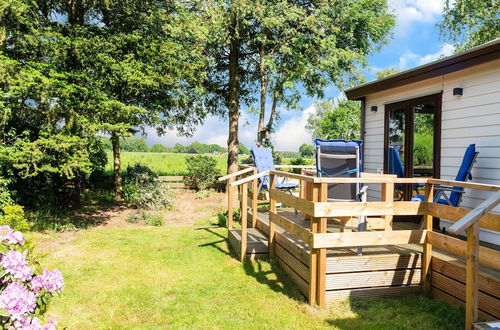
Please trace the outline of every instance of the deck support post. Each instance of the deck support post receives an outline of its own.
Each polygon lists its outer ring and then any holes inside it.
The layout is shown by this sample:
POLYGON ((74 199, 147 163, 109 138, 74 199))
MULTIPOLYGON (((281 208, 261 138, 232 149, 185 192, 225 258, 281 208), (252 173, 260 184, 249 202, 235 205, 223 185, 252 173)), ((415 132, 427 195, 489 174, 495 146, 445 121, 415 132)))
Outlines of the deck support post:
MULTIPOLYGON (((276 227, 275 223, 273 222, 271 217, 269 217, 269 238, 268 242, 269 256, 273 258, 275 254, 274 250, 275 246, 274 247, 274 242, 276 227)), ((276 177, 275 173, 270 175, 269 191, 270 191, 276 187, 276 177)), ((270 193, 270 197, 269 208, 269 212, 276 212, 276 200, 274 200, 270 193)))
POLYGON ((479 220, 467 228, 467 244, 466 248, 467 252, 466 261, 466 320, 465 329, 467 330, 472 329, 472 323, 477 322, 478 318, 478 304, 479 294, 478 290, 479 276, 479 220))
MULTIPOLYGON (((326 307, 326 269, 327 249, 323 248, 319 249, 318 256, 317 285, 317 304, 322 308, 326 307)), ((319 202, 328 202, 328 184, 323 183, 320 185, 320 189, 318 199, 319 202)), ((327 218, 318 218, 318 233, 327 233, 327 218)))
POLYGON ((248 211, 247 213, 248 195, 248 183, 244 183, 241 187, 242 187, 242 193, 240 215, 241 213, 241 248, 240 261, 242 261, 243 262, 246 256, 247 248, 247 219, 248 211))
MULTIPOLYGON (((309 242, 310 250, 309 275, 309 303, 312 307, 317 304, 317 292, 318 266, 318 261, 319 249, 312 249, 312 242, 309 242)), ((320 184, 311 184, 310 197, 313 202, 318 202, 320 194, 320 184)), ((310 229, 312 233, 319 233, 319 220, 313 213, 310 218, 310 229)))
MULTIPOLYGON (((258 179, 254 179, 252 182, 252 228, 256 228, 257 219, 258 203, 258 179)), ((255 166, 253 170, 253 175, 254 175, 258 174, 258 170, 255 166)))
MULTIPOLYGON (((394 182, 386 182, 381 185, 381 200, 387 203, 388 203, 392 204, 394 200, 394 182)), ((392 231, 393 227, 393 216, 391 215, 384 215, 383 217, 385 220, 385 231, 392 231)))
POLYGON ((227 226, 230 231, 231 230, 233 226, 233 193, 232 189, 231 184, 234 180, 232 177, 227 180, 227 185, 226 189, 227 193, 228 205, 227 226))
MULTIPOLYGON (((422 274, 421 272, 422 280, 422 286, 424 293, 430 294, 431 290, 431 266, 432 250, 432 246, 427 239, 423 245, 422 262, 422 274)), ((423 217, 423 229, 428 231, 432 231, 433 227, 433 216, 427 212, 423 217)), ((424 201, 428 203, 432 203, 434 195, 434 186, 431 184, 425 184, 425 197, 424 201)))

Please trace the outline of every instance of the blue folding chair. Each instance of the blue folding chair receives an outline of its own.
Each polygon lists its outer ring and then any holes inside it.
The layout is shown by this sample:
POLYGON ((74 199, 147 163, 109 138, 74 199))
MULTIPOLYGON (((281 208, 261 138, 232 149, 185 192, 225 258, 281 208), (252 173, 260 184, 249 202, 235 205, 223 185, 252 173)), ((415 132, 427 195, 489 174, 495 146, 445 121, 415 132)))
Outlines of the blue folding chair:
MULTIPOLYGON (((390 147, 389 149, 388 160, 388 173, 390 174, 394 174, 399 178, 403 178, 404 176, 404 169, 400 156, 400 149, 397 147, 390 147)), ((401 184, 395 184, 395 189, 399 192, 399 196, 398 200, 401 200, 403 198, 402 189, 403 185, 401 184)))
MULTIPOLYGON (((439 203, 445 205, 458 207, 460 205, 464 192, 465 192, 463 187, 449 186, 445 186, 439 185, 434 187, 436 193, 433 199, 433 203, 439 203), (449 191, 449 195, 447 194, 449 191)), ((471 171, 479 153, 476 150, 475 144, 470 144, 467 148, 464 155, 460 168, 455 179, 455 181, 465 182, 472 179, 471 171)), ((417 195, 412 198, 413 201, 424 201, 425 198, 424 195, 417 195)))
MULTIPOLYGON (((261 172, 275 170, 274 162, 271 149, 270 148, 256 147, 251 149, 251 153, 254 160, 254 163, 259 173, 261 172)), ((277 189, 284 190, 288 190, 291 195, 291 190, 297 188, 298 184, 294 183, 290 183, 286 182, 285 176, 281 181, 277 180, 275 187, 277 189)), ((264 176, 259 179, 259 192, 263 189, 268 189, 270 184, 270 176, 264 176)))

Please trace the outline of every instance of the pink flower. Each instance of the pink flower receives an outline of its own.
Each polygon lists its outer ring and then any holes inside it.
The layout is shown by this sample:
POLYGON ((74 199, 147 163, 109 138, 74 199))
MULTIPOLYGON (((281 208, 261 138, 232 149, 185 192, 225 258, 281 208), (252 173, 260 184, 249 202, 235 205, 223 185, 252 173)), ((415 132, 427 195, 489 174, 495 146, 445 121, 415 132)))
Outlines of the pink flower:
POLYGON ((55 292, 60 292, 63 290, 64 280, 61 272, 57 269, 50 271, 43 267, 43 273, 34 277, 31 282, 31 287, 34 292, 38 292, 43 289, 54 295, 55 292))
POLYGON ((23 286, 16 282, 11 282, 7 286, 0 295, 0 308, 4 309, 10 313, 10 318, 13 320, 23 320, 26 315, 34 311, 36 304, 36 298, 34 293, 28 290, 23 286))
POLYGON ((32 276, 32 271, 27 262, 24 255, 20 252, 15 250, 11 250, 3 256, 1 262, 0 261, 1 266, 5 269, 6 273, 9 273, 17 279, 23 282, 29 280, 32 276))
POLYGON ((21 232, 17 231, 15 232, 8 226, 0 226, 0 242, 3 241, 7 241, 7 243, 12 244, 16 244, 23 245, 24 243, 24 238, 21 232))
POLYGON ((50 320, 46 324, 42 324, 41 320, 39 318, 35 317, 27 317, 27 318, 19 320, 14 323, 14 329, 23 330, 55 330, 56 323, 54 320, 50 320))

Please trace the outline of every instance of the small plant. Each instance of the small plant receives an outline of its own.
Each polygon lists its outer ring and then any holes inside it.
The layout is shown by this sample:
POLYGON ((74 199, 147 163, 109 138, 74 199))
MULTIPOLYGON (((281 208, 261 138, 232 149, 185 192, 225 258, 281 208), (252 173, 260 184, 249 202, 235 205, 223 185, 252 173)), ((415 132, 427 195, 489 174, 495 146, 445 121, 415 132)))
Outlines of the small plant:
POLYGON ((212 193, 211 191, 207 190, 201 190, 197 192, 196 193, 195 198, 198 199, 203 199, 209 197, 212 193))
POLYGON ((29 226, 26 219, 23 207, 19 205, 7 205, 2 207, 0 211, 0 225, 6 225, 14 230, 19 231, 25 231, 29 229, 29 226))
POLYGON ((217 162, 213 157, 200 155, 199 156, 186 157, 186 163, 188 175, 187 176, 187 183, 191 186, 197 190, 205 190, 213 186, 216 182, 217 178, 221 175, 219 169, 217 169, 217 162))
POLYGON ((139 222, 141 220, 141 216, 138 214, 133 214, 129 215, 126 219, 126 221, 130 223, 134 223, 134 224, 139 222))
POLYGON ((141 214, 144 221, 147 225, 154 226, 162 226, 164 223, 164 218, 161 214, 157 213, 152 213, 144 211, 141 214))
POLYGON ((47 305, 51 297, 58 295, 62 292, 64 281, 61 273, 58 269, 50 270, 41 267, 37 259, 37 255, 33 243, 26 241, 21 232, 12 230, 9 226, 0 226, 0 252, 1 256, 0 267, 0 280, 2 284, 0 291, 0 326, 4 329, 55 329, 55 321, 50 321, 44 325, 43 315, 47 309, 47 305))

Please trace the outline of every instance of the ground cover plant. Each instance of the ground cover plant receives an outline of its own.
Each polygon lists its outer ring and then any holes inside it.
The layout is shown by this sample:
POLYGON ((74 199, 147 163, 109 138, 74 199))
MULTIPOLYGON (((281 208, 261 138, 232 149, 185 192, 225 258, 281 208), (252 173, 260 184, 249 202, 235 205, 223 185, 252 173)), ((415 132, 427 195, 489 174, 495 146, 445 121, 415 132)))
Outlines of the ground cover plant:
POLYGON ((160 329, 164 328, 217 329, 286 329, 290 328, 325 329, 454 329, 463 327, 462 312, 421 295, 403 297, 395 299, 378 299, 340 304, 322 310, 309 307, 293 284, 275 261, 267 261, 238 263, 227 247, 227 229, 209 224, 215 220, 211 216, 223 208, 223 195, 215 192, 207 198, 195 200, 193 191, 177 191, 177 208, 168 212, 163 226, 153 227, 124 221, 128 211, 118 214, 115 210, 105 226, 67 233, 32 233, 41 242, 39 246, 49 253, 43 263, 60 269, 65 275, 65 291, 61 298, 53 300, 48 311, 49 316, 57 319, 61 327, 70 329, 121 328, 160 329))

